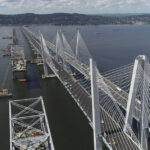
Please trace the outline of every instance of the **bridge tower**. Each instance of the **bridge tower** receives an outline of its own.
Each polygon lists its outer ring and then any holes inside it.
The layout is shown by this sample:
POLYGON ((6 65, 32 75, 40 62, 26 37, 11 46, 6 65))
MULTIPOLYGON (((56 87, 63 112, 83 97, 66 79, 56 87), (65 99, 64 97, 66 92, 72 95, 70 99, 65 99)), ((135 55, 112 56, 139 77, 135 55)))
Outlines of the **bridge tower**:
POLYGON ((76 46, 75 54, 76 60, 78 57, 78 52, 79 40, 79 35, 80 33, 78 28, 77 33, 76 46))
POLYGON ((64 70, 68 71, 68 66, 66 61, 65 60, 65 49, 70 49, 65 37, 62 31, 60 30, 61 31, 57 31, 56 40, 56 60, 60 63, 62 63, 62 65, 64 69, 64 70))
POLYGON ((139 138, 141 148, 144 150, 148 150, 148 143, 147 139, 148 131, 148 110, 149 92, 149 87, 148 83, 149 77, 149 63, 147 57, 144 55, 139 55, 135 60, 132 76, 130 88, 129 93, 127 106, 126 113, 125 123, 124 130, 127 134, 132 134, 130 133, 131 129, 133 120, 133 114, 135 109, 135 105, 137 102, 140 103, 140 125, 140 140, 139 138), (141 94, 139 95, 141 96, 137 98, 137 93, 141 94))
POLYGON ((92 112, 93 124, 93 128, 94 144, 94 150, 102 150, 102 142, 101 127, 100 113, 99 100, 98 88, 97 83, 96 69, 96 65, 94 63, 92 59, 90 59, 90 67, 91 83, 91 87, 92 103, 92 112))
POLYGON ((58 48, 59 36, 59 32, 57 30, 56 39, 56 59, 58 62, 58 48))
POLYGON ((43 61, 44 77, 46 77, 44 78, 48 77, 48 70, 46 61, 46 57, 44 51, 45 46, 44 48, 45 44, 42 42, 45 42, 43 37, 41 33, 40 36, 41 45, 40 43, 41 47, 42 56, 41 54, 43 61))

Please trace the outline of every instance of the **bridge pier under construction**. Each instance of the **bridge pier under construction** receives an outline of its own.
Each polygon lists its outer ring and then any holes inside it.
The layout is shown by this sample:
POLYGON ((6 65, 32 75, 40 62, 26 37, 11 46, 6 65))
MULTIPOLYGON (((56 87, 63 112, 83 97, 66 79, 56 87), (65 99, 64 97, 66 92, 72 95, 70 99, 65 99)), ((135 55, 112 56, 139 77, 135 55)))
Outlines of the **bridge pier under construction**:
POLYGON ((13 75, 13 79, 22 79, 26 78, 27 65, 24 53, 24 47, 20 45, 13 45, 11 48, 11 59, 12 69, 13 75))

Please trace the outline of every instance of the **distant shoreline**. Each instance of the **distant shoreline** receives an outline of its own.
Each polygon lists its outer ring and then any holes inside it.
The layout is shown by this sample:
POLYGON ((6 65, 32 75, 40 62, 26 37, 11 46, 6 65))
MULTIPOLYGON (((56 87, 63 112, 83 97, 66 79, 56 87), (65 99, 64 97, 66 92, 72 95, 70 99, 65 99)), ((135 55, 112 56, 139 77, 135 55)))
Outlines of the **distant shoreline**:
POLYGON ((114 25, 119 26, 127 26, 125 25, 132 26, 141 26, 144 25, 142 26, 146 25, 150 25, 150 24, 96 24, 98 25, 90 24, 81 24, 83 25, 77 24, 73 24, 61 25, 63 24, 60 25, 56 24, 58 25, 52 24, 26 24, 28 25, 24 24, 15 24, 9 25, 11 24, 7 25, 9 24, 0 24, 0 27, 6 26, 10 27, 9 26, 11 27, 16 26, 20 27, 23 26, 28 26, 26 27, 31 26, 45 26, 43 25, 49 26, 47 25, 52 26, 114 26, 112 25, 116 26, 114 25))
POLYGON ((55 13, 53 14, 27 14, 9 15, 0 15, 0 25, 6 25, 10 26, 17 25, 40 25, 63 25, 137 25, 146 25, 150 24, 150 14, 133 15, 125 16, 113 16, 95 15, 91 15, 77 14, 59 13, 55 13))

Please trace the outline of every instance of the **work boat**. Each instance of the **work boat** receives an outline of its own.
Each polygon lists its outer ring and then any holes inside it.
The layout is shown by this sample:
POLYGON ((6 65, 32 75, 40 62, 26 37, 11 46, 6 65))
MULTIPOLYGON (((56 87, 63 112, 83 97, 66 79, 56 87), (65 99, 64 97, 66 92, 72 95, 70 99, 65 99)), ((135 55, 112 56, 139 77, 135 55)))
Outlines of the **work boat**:
POLYGON ((0 97, 8 97, 12 96, 12 93, 8 93, 8 89, 0 89, 0 97))

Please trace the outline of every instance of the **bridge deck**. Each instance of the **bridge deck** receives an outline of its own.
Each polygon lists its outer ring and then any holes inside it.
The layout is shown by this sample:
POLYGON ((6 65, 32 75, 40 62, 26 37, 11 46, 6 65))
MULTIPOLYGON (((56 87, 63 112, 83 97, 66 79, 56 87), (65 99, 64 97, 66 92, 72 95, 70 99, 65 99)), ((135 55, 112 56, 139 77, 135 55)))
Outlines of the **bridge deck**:
MULTIPOLYGON (((122 90, 120 92, 117 87, 114 83, 109 80, 105 78, 104 78, 106 83, 110 86, 108 86, 113 96, 118 102, 119 105, 125 110, 126 110, 128 95, 129 94, 122 90)), ((70 64, 77 69, 86 76, 87 79, 91 78, 89 76, 89 70, 88 66, 87 66, 73 58, 73 57, 66 53, 65 54, 66 60, 68 63, 72 63, 70 64)), ((136 104, 134 114, 135 119, 139 120, 140 116, 140 103, 136 102, 136 104)), ((55 51, 56 47, 51 42, 47 41, 46 42, 47 46, 51 51, 55 51)), ((40 46, 35 42, 38 42, 37 35, 36 37, 33 32, 32 35, 33 33, 33 37, 35 36, 34 43, 38 48, 40 46)), ((100 84, 99 87, 101 86, 100 84)), ((150 122, 150 117, 149 120, 150 122)))
MULTIPOLYGON (((102 124, 102 134, 106 133, 105 134, 105 137, 107 141, 114 150, 139 150, 139 149, 127 136, 122 130, 111 118, 102 108, 100 108, 101 114, 100 113, 102 120, 105 122, 103 123, 102 124), (115 125, 115 130, 114 128, 115 125)), ((67 89, 71 94, 74 99, 80 106, 90 119, 91 121, 92 119, 92 101, 90 96, 85 91, 81 86, 79 82, 78 82, 70 75, 54 60, 55 67, 59 70, 58 72, 59 78, 62 82, 67 88, 67 89)))
MULTIPOLYGON (((128 93, 123 90, 118 90, 119 87, 117 86, 112 82, 106 78, 104 76, 105 81, 108 85, 109 89, 111 92, 113 96, 117 100, 119 105, 125 110, 126 110, 127 103, 128 97, 128 93)), ((66 53, 65 54, 65 58, 66 58, 65 60, 74 67, 80 72, 88 79, 90 78, 89 75, 89 67, 86 65, 77 60, 70 55, 66 53)), ((134 113, 134 118, 137 120, 139 120, 140 116, 140 102, 138 101, 136 101, 134 113)), ((51 50, 55 51, 56 47, 51 42, 47 41, 46 40, 47 47, 51 50)), ((150 121, 150 115, 149 117, 149 123, 150 121)), ((99 86, 100 88, 100 85, 99 86)))

